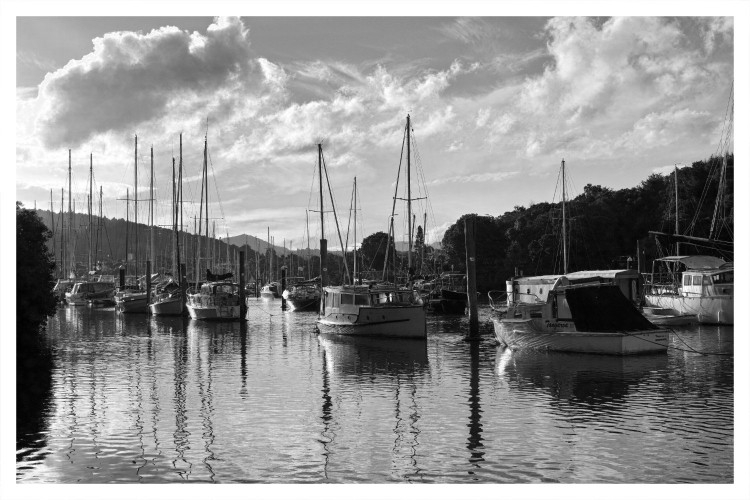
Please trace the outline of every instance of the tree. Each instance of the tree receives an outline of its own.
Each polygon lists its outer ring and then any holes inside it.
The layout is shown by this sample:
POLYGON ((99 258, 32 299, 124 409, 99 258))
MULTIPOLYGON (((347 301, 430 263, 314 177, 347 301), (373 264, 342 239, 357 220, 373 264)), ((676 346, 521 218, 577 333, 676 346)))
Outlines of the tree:
POLYGON ((46 245, 51 233, 34 211, 25 209, 17 202, 16 213, 16 237, 17 253, 16 260, 17 286, 16 290, 17 308, 16 341, 16 397, 17 405, 16 420, 17 444, 19 448, 29 446, 28 438, 41 428, 42 414, 45 402, 49 400, 51 392, 51 374, 53 363, 50 349, 40 334, 40 327, 46 325, 47 316, 54 314, 56 305, 52 292, 54 264, 46 245))
POLYGON ((381 230, 368 236, 363 239, 361 246, 359 250, 362 256, 362 265, 364 269, 368 269, 376 271, 382 270, 386 254, 386 247, 388 243, 388 235, 381 230))
POLYGON ((34 211, 23 208, 21 204, 17 203, 16 216, 17 249, 16 260, 17 288, 16 292, 17 304, 17 336, 36 336, 40 327, 45 325, 47 316, 54 314, 56 305, 52 291, 54 284, 54 263, 46 245, 51 233, 34 211))

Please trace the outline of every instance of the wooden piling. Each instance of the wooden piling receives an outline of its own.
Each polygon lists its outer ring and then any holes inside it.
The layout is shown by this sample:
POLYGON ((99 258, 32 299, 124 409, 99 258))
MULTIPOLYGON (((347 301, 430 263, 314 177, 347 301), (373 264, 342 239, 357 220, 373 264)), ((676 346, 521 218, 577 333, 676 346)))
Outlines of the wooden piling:
POLYGON ((181 313, 184 317, 186 311, 187 289, 187 277, 186 264, 181 262, 180 267, 180 283, 179 281, 181 292, 181 313))
POLYGON ((287 279, 286 280, 287 274, 287 266, 281 266, 281 292, 280 290, 281 297, 281 307, 282 311, 286 311, 287 307, 286 298, 284 297, 284 293, 286 289, 287 279))
POLYGON ((119 287, 124 290, 125 284, 125 269, 120 267, 119 272, 119 287))
POLYGON ((467 294, 469 314, 469 335, 465 338, 468 340, 478 340, 478 321, 477 300, 476 277, 476 261, 474 231, 475 227, 475 217, 469 219, 464 219, 466 258, 467 284, 467 294))
POLYGON ((241 320, 244 320, 247 310, 245 291, 245 282, 246 278, 245 273, 245 254, 244 250, 239 250, 239 285, 240 307, 240 316, 241 320))
POLYGON ((146 264, 146 282, 147 304, 147 313, 150 314, 150 309, 151 299, 151 261, 147 259, 146 264))

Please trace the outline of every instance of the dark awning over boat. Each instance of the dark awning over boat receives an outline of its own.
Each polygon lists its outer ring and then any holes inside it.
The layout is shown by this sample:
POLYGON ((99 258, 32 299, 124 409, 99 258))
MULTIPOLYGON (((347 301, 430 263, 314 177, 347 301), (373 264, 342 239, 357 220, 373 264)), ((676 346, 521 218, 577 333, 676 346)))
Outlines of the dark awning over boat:
POLYGON ((565 289, 565 295, 577 331, 619 332, 652 330, 657 328, 642 315, 629 300, 625 297, 617 286, 590 286, 565 289))

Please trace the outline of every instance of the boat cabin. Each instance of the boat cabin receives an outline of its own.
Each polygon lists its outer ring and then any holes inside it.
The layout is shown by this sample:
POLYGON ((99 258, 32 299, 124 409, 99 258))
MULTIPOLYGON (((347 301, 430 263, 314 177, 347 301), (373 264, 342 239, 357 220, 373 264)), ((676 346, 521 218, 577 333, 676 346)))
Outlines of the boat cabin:
POLYGON ((321 300, 322 310, 331 313, 356 314, 362 306, 372 307, 402 305, 415 305, 414 291, 404 289, 398 290, 365 286, 344 286, 342 287, 326 287, 321 300))
POLYGON ((92 294, 102 293, 114 290, 114 283, 108 282, 77 282, 73 287, 70 293, 73 295, 92 294))
POLYGON ((636 270, 596 270, 594 271, 582 271, 560 275, 548 275, 528 277, 515 277, 506 282, 507 299, 509 306, 516 303, 546 303, 550 292, 558 287, 572 285, 591 283, 608 284, 616 284, 624 296, 634 303, 639 303, 641 299, 642 281, 640 273, 636 270))

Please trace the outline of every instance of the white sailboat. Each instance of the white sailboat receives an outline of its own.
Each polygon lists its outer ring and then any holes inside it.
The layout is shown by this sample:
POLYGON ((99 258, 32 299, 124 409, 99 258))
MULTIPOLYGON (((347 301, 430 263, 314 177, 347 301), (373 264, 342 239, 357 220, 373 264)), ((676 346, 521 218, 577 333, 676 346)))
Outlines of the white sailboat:
MULTIPOLYGON (((212 320, 240 320, 240 306, 239 285, 228 280, 213 280, 209 276, 209 281, 203 284, 197 292, 187 294, 187 308, 191 319, 212 320)), ((203 182, 205 183, 205 204, 206 242, 208 243, 208 166, 207 136, 204 142, 203 182)), ((207 269, 207 278, 210 273, 207 269)))

